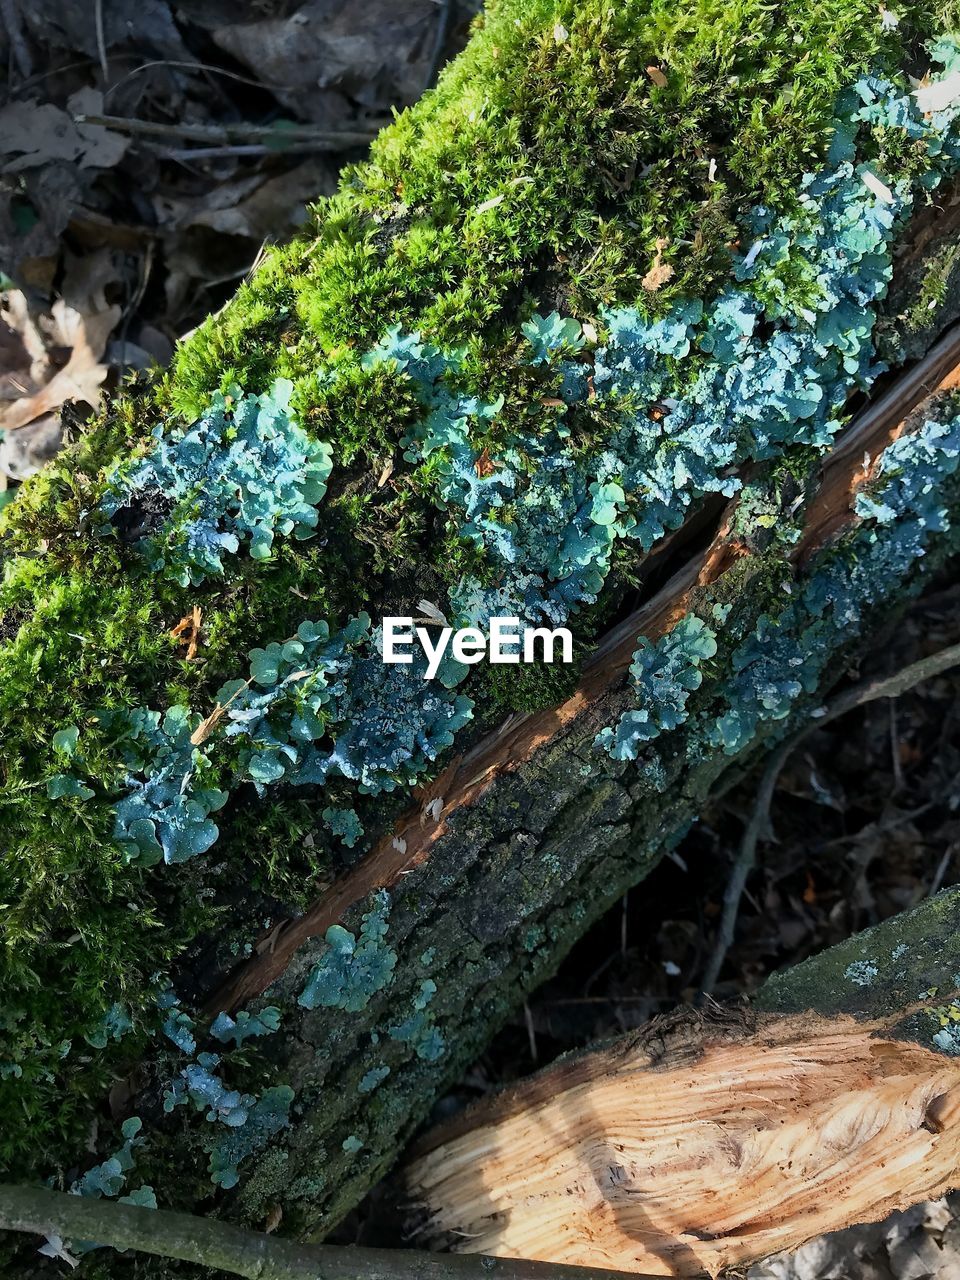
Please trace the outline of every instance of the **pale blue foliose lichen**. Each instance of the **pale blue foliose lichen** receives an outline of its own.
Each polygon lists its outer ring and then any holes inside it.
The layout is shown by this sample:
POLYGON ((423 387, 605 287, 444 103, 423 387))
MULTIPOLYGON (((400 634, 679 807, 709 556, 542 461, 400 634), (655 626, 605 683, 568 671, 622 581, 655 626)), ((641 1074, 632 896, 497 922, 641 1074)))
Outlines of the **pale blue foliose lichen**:
POLYGON ((213 1184, 228 1189, 236 1185, 240 1176, 237 1167, 242 1160, 266 1146, 270 1139, 289 1125, 290 1109, 295 1096, 293 1089, 285 1085, 266 1088, 250 1108, 244 1125, 234 1127, 211 1149, 209 1167, 213 1184))
POLYGON ((386 943, 390 909, 390 896, 384 889, 374 894, 371 909, 363 915, 359 937, 339 925, 330 926, 325 935, 327 951, 313 967, 306 986, 299 997, 299 1004, 309 1010, 324 1007, 356 1012, 365 1008, 372 996, 386 987, 392 980, 398 954, 386 943))
POLYGON ((164 1093, 164 1110, 169 1113, 181 1106, 189 1105, 210 1123, 220 1126, 209 1144, 211 1182, 227 1190, 239 1182, 238 1165, 244 1158, 265 1146, 269 1140, 289 1124, 289 1113, 295 1094, 288 1085, 269 1087, 258 1097, 228 1087, 216 1072, 221 1063, 220 1054, 201 1053, 171 1083, 164 1093))
MULTIPOLYGON (((356 783, 361 794, 376 794, 410 784, 453 742, 456 731, 471 718, 473 702, 423 679, 423 662, 386 666, 381 659, 382 630, 370 628, 370 619, 362 614, 331 638, 326 624, 303 623, 292 641, 252 652, 251 681, 228 684, 218 693, 218 702, 228 704, 226 736, 250 742, 244 766, 249 777, 262 785, 282 779, 289 784, 317 786, 337 777, 356 783)), ((361 833, 351 825, 355 838, 361 833)))
POLYGON ((132 1029, 133 1024, 126 1007, 119 1002, 115 1002, 108 1009, 99 1023, 85 1033, 84 1038, 92 1047, 99 1049, 105 1048, 109 1040, 119 1041, 126 1033, 132 1029))
POLYGON ((233 1043, 240 1049, 246 1039, 263 1037, 273 1034, 280 1028, 281 1012, 276 1006, 267 1006, 256 1012, 240 1011, 235 1019, 225 1012, 219 1014, 210 1027, 210 1034, 222 1043, 233 1043))
POLYGON ((890 524, 909 511, 925 532, 936 532, 942 528, 942 502, 938 489, 939 481, 955 468, 958 454, 957 423, 927 421, 918 431, 897 439, 885 449, 879 460, 878 472, 881 483, 874 490, 858 493, 855 502, 856 514, 864 519, 871 519, 882 525, 890 524))
POLYGON ((141 1135, 143 1125, 140 1117, 129 1117, 122 1125, 121 1132, 125 1141, 120 1149, 103 1162, 91 1168, 70 1187, 71 1193, 94 1198, 117 1196, 125 1183, 127 1174, 135 1168, 134 1150, 143 1143, 144 1139, 141 1135))
POLYGON ((562 318, 555 312, 546 317, 535 315, 528 321, 521 325, 521 331, 533 349, 530 364, 549 363, 552 356, 560 352, 568 353, 580 350, 586 343, 580 325, 572 318, 562 318))
POLYGON ((177 705, 164 714, 139 708, 129 712, 103 713, 100 718, 106 730, 118 732, 125 762, 129 768, 126 796, 116 804, 115 836, 130 861, 149 866, 162 860, 168 864, 182 862, 210 848, 220 832, 208 815, 222 807, 228 796, 223 790, 202 784, 209 762, 206 753, 192 740, 202 718, 177 705))
POLYGON ((707 739, 711 745, 721 746, 729 753, 735 753, 754 736, 760 722, 786 718, 800 694, 814 692, 820 673, 820 664, 802 649, 807 640, 814 641, 815 637, 801 622, 805 615, 802 604, 789 606, 775 616, 761 615, 753 632, 732 656, 733 678, 726 687, 725 697, 729 707, 708 730, 707 739))
MULTIPOLYGON (((226 708, 224 735, 244 743, 240 772, 261 786, 283 779, 287 784, 317 786, 335 777, 357 783, 360 794, 376 794, 412 783, 453 741, 455 732, 472 717, 472 701, 424 681, 422 664, 385 665, 380 658, 381 628, 371 630, 369 617, 361 615, 331 638, 326 623, 302 623, 294 639, 251 652, 251 680, 227 684, 216 697, 226 708)), ((331 808, 328 820, 354 841, 363 833, 358 822, 331 808)))
POLYGON ((347 848, 353 848, 363 834, 363 827, 355 811, 351 809, 339 809, 328 807, 322 811, 321 818, 330 831, 338 837, 347 848))
POLYGON ((330 446, 312 439, 289 414, 291 382, 279 379, 268 394, 250 397, 235 387, 228 396, 217 395, 201 418, 184 431, 156 429, 154 449, 144 458, 117 467, 99 511, 121 526, 156 569, 185 586, 223 572, 223 554, 234 554, 247 540, 251 557, 268 559, 275 535, 310 536, 318 521, 317 506, 325 492, 332 465, 330 446))
MULTIPOLYGON (((79 728, 75 725, 67 725, 53 734, 51 745, 58 767, 70 767, 79 762, 78 758, 79 728)), ((92 799, 95 793, 73 774, 57 773, 48 778, 46 786, 48 796, 53 799, 73 797, 83 800, 92 799)))
MULTIPOLYGON (((785 719, 803 694, 812 694, 820 684, 827 655, 833 654, 840 639, 856 635, 866 611, 883 600, 921 562, 930 534, 947 532, 949 525, 942 484, 957 472, 960 461, 960 418, 945 422, 930 421, 891 444, 879 457, 877 481, 856 498, 855 509, 862 522, 854 535, 821 560, 814 572, 795 586, 780 611, 761 615, 752 631, 730 656, 730 677, 719 686, 713 701, 721 703, 719 714, 704 710, 688 739, 688 751, 719 748, 736 755, 753 739, 762 723, 785 719)), ((637 692, 646 702, 640 713, 627 712, 616 730, 604 730, 597 741, 620 758, 635 758, 642 744, 671 726, 657 723, 664 694, 654 686, 636 681, 637 692)), ((694 658, 672 643, 673 631, 655 644, 643 643, 637 655, 646 662, 660 662, 669 668, 669 654, 691 682, 695 676, 694 658)), ((686 703, 678 704, 683 687, 667 684, 669 714, 676 716, 679 704, 685 719, 686 703)))
POLYGON ((854 537, 802 584, 793 601, 775 616, 761 616, 755 632, 733 655, 734 676, 722 693, 728 707, 706 731, 706 742, 734 754, 754 736, 761 722, 786 718, 800 694, 814 692, 822 676, 825 657, 843 635, 856 636, 865 612, 905 578, 923 557, 929 536, 950 528, 942 495, 942 483, 956 472, 960 455, 960 419, 925 423, 918 432, 898 439, 881 454, 878 483, 856 499, 856 512, 864 521, 854 537))
POLYGON ((169 990, 160 995, 157 1000, 158 1008, 167 1012, 161 1028, 164 1035, 183 1053, 189 1056, 196 1052, 197 1045, 195 1036, 196 1024, 192 1017, 180 1007, 179 999, 169 990))
MULTIPOLYGON (((220 1073, 231 1061, 223 1053, 197 1052, 198 1025, 180 1006, 180 1000, 171 987, 158 994, 157 1006, 166 1016, 160 1030, 190 1061, 168 1084, 162 1096, 165 1113, 189 1105, 210 1123, 221 1127, 205 1138, 210 1157, 211 1182, 226 1189, 235 1186, 239 1180, 238 1164, 246 1156, 261 1148, 288 1123, 294 1091, 284 1084, 266 1089, 259 1097, 228 1087, 220 1073)), ((241 1010, 233 1017, 222 1011, 207 1029, 210 1036, 236 1051, 248 1040, 270 1036, 280 1028, 281 1011, 269 1005, 255 1011, 241 1010)))
POLYGON ((870 986, 877 977, 879 971, 875 963, 865 960, 856 960, 846 967, 844 976, 849 980, 859 986, 870 986))
POLYGON ((695 615, 689 613, 667 634, 654 642, 642 637, 630 668, 630 682, 640 703, 639 710, 624 712, 615 728, 606 728, 597 736, 597 744, 609 752, 612 757, 620 760, 636 758, 639 745, 654 738, 664 731, 675 729, 687 719, 686 705, 691 692, 702 683, 701 662, 716 655, 716 635, 708 625, 695 615))
POLYGON ((381 1082, 390 1075, 391 1068, 385 1064, 378 1067, 371 1068, 361 1079, 358 1086, 358 1091, 362 1094, 373 1092, 381 1082))
MULTIPOLYGON (((220 711, 209 735, 201 727, 201 716, 179 705, 164 713, 144 710, 100 712, 97 718, 105 732, 114 736, 127 769, 125 796, 117 802, 114 835, 130 862, 146 865, 180 863, 209 849, 220 833, 210 815, 226 803, 228 792, 208 784, 220 747, 233 742, 241 749, 231 758, 230 786, 250 780, 260 792, 271 783, 317 787, 336 777, 355 783, 360 794, 377 794, 412 784, 453 741, 456 733, 472 716, 473 702, 423 678, 423 657, 408 666, 382 664, 382 632, 362 613, 332 637, 327 623, 303 621, 292 638, 250 651, 250 678, 227 683, 215 695, 220 711)), ((352 848, 363 835, 363 827, 354 810, 328 807, 322 815, 330 830, 352 848)))
POLYGON ((389 1038, 411 1045, 419 1059, 428 1062, 434 1062, 444 1055, 446 1045, 443 1035, 435 1025, 432 1012, 429 1007, 437 991, 436 983, 428 978, 421 982, 418 993, 414 996, 412 1012, 403 1021, 388 1028, 389 1038))
MULTIPOLYGON (((157 1209, 157 1202, 153 1187, 142 1185, 121 1196, 129 1174, 136 1169, 135 1149, 144 1144, 142 1119, 134 1115, 122 1123, 121 1132, 124 1141, 121 1147, 106 1159, 88 1170, 69 1187, 70 1194, 91 1198, 117 1198, 119 1203, 157 1209)), ((67 1260, 72 1266, 71 1255, 82 1255, 100 1247, 96 1242, 83 1240, 71 1241, 69 1254, 61 1237, 52 1234, 45 1237, 45 1243, 38 1251, 45 1256, 67 1260)))

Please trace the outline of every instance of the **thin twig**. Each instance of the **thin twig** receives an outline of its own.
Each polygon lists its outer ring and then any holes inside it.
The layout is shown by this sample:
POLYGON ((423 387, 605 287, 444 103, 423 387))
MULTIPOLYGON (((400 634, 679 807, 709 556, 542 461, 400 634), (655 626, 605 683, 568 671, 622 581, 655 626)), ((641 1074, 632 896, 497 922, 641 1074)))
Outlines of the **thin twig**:
POLYGON ((258 125, 250 123, 211 125, 181 123, 172 124, 104 114, 78 114, 73 117, 75 123, 97 125, 125 134, 176 141, 193 141, 203 144, 218 145, 259 142, 280 151, 288 144, 308 145, 319 151, 334 151, 368 144, 388 121, 378 121, 350 130, 330 130, 304 125, 258 125))
POLYGON ((252 87, 274 91, 282 90, 284 86, 256 79, 225 68, 204 62, 169 59, 157 59, 140 64, 104 91, 104 103, 110 96, 137 76, 149 70, 158 68, 197 71, 208 74, 212 73, 252 87))
POLYGON ((424 91, 433 87, 440 69, 448 32, 453 5, 453 0, 438 0, 439 10, 439 16, 427 71, 424 80, 424 91))
MULTIPOLYGON (((155 153, 161 158, 178 162, 189 162, 203 159, 243 157, 261 157, 277 153, 277 148, 262 144, 225 144, 211 147, 173 148, 160 147, 155 149, 155 153)), ((316 153, 317 149, 313 143, 296 143, 283 148, 283 156, 316 153)))
POLYGON ((935 873, 928 892, 928 897, 933 897, 939 892, 951 861, 957 851, 957 847, 955 843, 951 843, 943 855, 935 873))
MULTIPOLYGON (((443 1254, 418 1251, 302 1245, 264 1233, 245 1230, 221 1221, 177 1212, 124 1205, 41 1188, 0 1185, 0 1229, 67 1239, 94 1240, 119 1250, 132 1249, 152 1255, 192 1262, 254 1280, 619 1280, 627 1280, 623 1272, 490 1257, 480 1254, 443 1254)), ((645 1280, 633 1273, 632 1280, 645 1280)))
POLYGON ((897 704, 895 700, 891 700, 889 704, 889 731, 891 760, 894 783, 894 794, 898 793, 904 789, 904 778, 902 764, 900 756, 900 746, 898 725, 897 704))
POLYGON ((17 0, 0 0, 0 19, 9 40, 12 55, 20 75, 26 80, 32 75, 32 61, 29 49, 23 35, 17 0))
POLYGON ((775 748, 763 773, 755 802, 724 895, 723 910, 717 940, 702 981, 701 992, 708 995, 715 985, 733 938, 740 901, 749 875, 755 866, 758 842, 768 828, 770 807, 779 776, 793 751, 810 733, 855 708, 882 698, 895 698, 918 684, 960 664, 960 643, 916 662, 888 677, 865 681, 843 692, 827 705, 811 713, 810 719, 775 748))
POLYGON ((107 55, 104 26, 103 0, 95 0, 95 27, 98 55, 105 88, 109 79, 109 67, 107 55))

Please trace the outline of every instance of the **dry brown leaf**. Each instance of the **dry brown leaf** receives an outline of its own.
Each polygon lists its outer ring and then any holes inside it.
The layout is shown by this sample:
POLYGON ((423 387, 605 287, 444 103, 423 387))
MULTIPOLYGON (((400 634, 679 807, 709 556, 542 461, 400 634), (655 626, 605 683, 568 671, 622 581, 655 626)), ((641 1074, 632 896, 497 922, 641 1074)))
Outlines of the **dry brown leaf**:
POLYGON ((59 291, 67 306, 85 316, 107 310, 110 304, 107 295, 108 289, 115 297, 129 292, 133 282, 128 278, 124 263, 125 255, 117 247, 106 244, 75 254, 64 245, 62 282, 59 291))
POLYGON ((17 399, 31 391, 30 359, 20 335, 4 321, 0 315, 0 400, 17 399))
POLYGON ((62 345, 72 348, 68 363, 36 392, 13 402, 0 412, 0 429, 15 430, 46 414, 55 412, 67 401, 79 401, 98 407, 100 400, 100 386, 107 374, 107 367, 100 362, 109 335, 119 319, 122 310, 116 304, 101 312, 84 317, 59 298, 52 308, 51 335, 62 345))
POLYGON ((474 465, 474 469, 478 477, 485 477, 493 474, 496 468, 490 457, 488 448, 485 446, 474 465))
POLYGON ((267 237, 278 238, 300 227, 306 218, 308 205, 320 195, 332 193, 336 186, 336 170, 322 159, 310 159, 285 172, 268 177, 260 173, 251 178, 225 184, 217 191, 190 201, 168 202, 173 232, 188 226, 205 226, 222 234, 239 236, 260 241, 267 237))
POLYGON ((76 92, 68 101, 68 112, 49 103, 35 101, 11 102, 0 111, 0 152, 5 158, 3 171, 10 173, 38 167, 54 162, 73 163, 82 168, 111 168, 118 164, 129 146, 128 139, 101 126, 79 123, 72 117, 84 114, 96 115, 102 111, 102 95, 91 88, 76 92))
POLYGON ((674 271, 672 266, 662 261, 663 253, 668 243, 667 239, 661 238, 656 241, 656 254, 652 265, 650 269, 641 281, 642 288, 650 293, 659 289, 673 277, 674 271))
POLYGON ((3 433, 0 443, 0 480, 12 479, 23 480, 39 471, 58 452, 63 440, 63 431, 57 414, 44 415, 16 431, 3 433))
POLYGON ((48 377, 49 359, 43 337, 31 315, 25 294, 19 290, 12 289, 3 294, 0 310, 3 338, 0 344, 0 400, 17 400, 36 391, 48 377))
POLYGON ((430 58, 437 20, 436 0, 364 0, 362 24, 357 21, 355 0, 307 0, 305 4, 284 6, 289 15, 252 22, 242 6, 236 6, 241 20, 213 28, 211 34, 215 43, 249 68, 258 79, 270 83, 277 98, 298 116, 326 125, 335 111, 343 124, 344 94, 373 113, 416 99, 422 92, 425 68, 430 58))
POLYGON ((199 605, 194 605, 190 614, 184 616, 180 621, 169 633, 171 637, 186 646, 185 661, 190 663, 196 657, 200 638, 202 615, 202 610, 199 605))

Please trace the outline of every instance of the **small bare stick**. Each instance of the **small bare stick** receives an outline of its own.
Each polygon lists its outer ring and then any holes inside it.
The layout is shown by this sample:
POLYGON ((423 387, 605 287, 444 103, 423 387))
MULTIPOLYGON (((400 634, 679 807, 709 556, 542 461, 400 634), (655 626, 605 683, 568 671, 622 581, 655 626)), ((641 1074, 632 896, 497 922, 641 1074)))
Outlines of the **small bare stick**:
POLYGON ((75 123, 97 125, 125 134, 171 141, 186 141, 219 146, 234 143, 246 144, 257 143, 282 149, 289 145, 309 146, 318 151, 333 151, 364 145, 370 142, 384 122, 375 121, 348 130, 326 130, 311 126, 292 125, 284 128, 247 123, 218 126, 186 123, 172 124, 106 114, 78 114, 73 117, 75 123))
POLYGON ((23 34, 17 0, 0 0, 0 20, 7 35, 12 53, 18 72, 25 81, 32 75, 32 61, 29 49, 23 34))
POLYGON ((770 757, 762 776, 755 804, 745 831, 724 895, 723 909, 718 937, 701 985, 702 994, 708 995, 714 988, 727 953, 732 943, 740 901, 748 878, 755 865, 758 842, 768 827, 770 806, 779 776, 793 751, 814 730, 857 707, 882 698, 895 698, 924 681, 960 664, 960 644, 946 648, 887 677, 865 681, 845 691, 779 744, 770 757))
MULTIPOLYGON (((5 1185, 0 1186, 0 1225, 1 1229, 67 1239, 95 1239, 118 1250, 131 1249, 153 1255, 193 1262, 253 1280, 626 1280, 623 1272, 469 1255, 446 1255, 416 1251, 304 1245, 209 1218, 82 1197, 43 1188, 5 1185)), ((645 1280, 633 1272, 630 1280, 645 1280)))

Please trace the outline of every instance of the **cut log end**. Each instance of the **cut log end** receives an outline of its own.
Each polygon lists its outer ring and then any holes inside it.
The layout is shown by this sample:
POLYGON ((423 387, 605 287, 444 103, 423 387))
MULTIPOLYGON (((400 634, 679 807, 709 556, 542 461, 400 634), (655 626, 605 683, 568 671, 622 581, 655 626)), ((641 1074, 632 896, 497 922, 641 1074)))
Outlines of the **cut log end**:
POLYGON ((705 1026, 693 1054, 688 1039, 680 1051, 634 1040, 546 1071, 516 1093, 478 1107, 428 1140, 405 1175, 405 1193, 427 1212, 423 1232, 435 1243, 463 1251, 674 1276, 717 1275, 724 1267, 743 1265, 853 1223, 873 1221, 919 1200, 940 1196, 960 1182, 960 1061, 893 1037, 884 1028, 847 1018, 810 1015, 762 1018, 732 1037, 730 1028, 705 1026))

